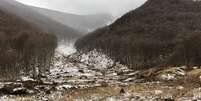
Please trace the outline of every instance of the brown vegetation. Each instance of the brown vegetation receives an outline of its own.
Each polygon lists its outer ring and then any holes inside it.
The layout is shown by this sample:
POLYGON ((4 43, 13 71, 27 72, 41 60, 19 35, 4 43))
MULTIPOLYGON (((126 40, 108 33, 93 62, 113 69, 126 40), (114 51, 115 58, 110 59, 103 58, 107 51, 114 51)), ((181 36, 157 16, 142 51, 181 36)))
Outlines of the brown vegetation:
POLYGON ((54 49, 55 49, 57 45, 57 41, 55 36, 51 34, 49 34, 42 32, 41 31, 30 24, 9 13, 6 13, 0 10, 0 74, 1 80, 11 80, 16 79, 17 76, 22 72, 23 72, 29 76, 32 71, 31 75, 35 77, 40 74, 45 72, 46 68, 47 70, 50 65, 51 61, 51 59, 54 53, 54 49))
POLYGON ((149 68, 152 67, 186 65, 201 65, 200 58, 201 60, 201 53, 200 49, 201 45, 201 18, 201 3, 190 0, 148 0, 144 5, 139 8, 135 10, 130 12, 119 19, 113 24, 104 28, 98 30, 80 39, 76 43, 76 47, 81 51, 87 51, 91 50, 95 48, 110 56, 115 60, 128 65, 132 68, 135 69, 149 68))

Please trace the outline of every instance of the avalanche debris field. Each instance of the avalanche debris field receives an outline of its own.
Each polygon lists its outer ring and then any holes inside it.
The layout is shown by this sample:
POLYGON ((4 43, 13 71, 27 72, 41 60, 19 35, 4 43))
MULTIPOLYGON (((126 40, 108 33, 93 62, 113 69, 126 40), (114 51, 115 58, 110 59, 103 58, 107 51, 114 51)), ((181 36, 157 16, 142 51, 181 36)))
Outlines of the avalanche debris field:
POLYGON ((185 66, 177 67, 163 67, 145 70, 138 71, 132 70, 125 66, 119 63, 114 61, 105 55, 100 53, 95 50, 91 51, 88 53, 77 53, 75 49, 71 45, 67 47, 66 45, 60 45, 57 50, 55 55, 54 62, 49 70, 46 74, 42 75, 41 80, 36 80, 32 78, 28 77, 21 77, 15 82, 4 82, 0 83, 0 89, 1 101, 175 101, 184 101, 199 100, 201 96, 201 69, 198 67, 192 67, 190 68, 185 66))

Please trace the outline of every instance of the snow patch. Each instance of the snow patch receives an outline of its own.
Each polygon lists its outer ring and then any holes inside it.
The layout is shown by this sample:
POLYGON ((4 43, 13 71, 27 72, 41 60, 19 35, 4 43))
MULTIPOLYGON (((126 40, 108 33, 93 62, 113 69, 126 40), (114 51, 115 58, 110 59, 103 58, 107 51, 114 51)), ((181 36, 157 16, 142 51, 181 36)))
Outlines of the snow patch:
POLYGON ((176 76, 175 74, 164 74, 160 76, 162 77, 161 78, 165 80, 175 80, 176 79, 175 75, 176 76))
POLYGON ((171 68, 163 71, 158 75, 161 77, 158 77, 164 80, 175 80, 186 75, 186 73, 184 69, 186 68, 183 67, 173 67, 171 68))
POLYGON ((34 79, 28 76, 21 76, 20 79, 20 81, 34 81, 34 79))
POLYGON ((68 42, 64 43, 66 42, 61 42, 60 44, 59 42, 58 48, 57 46, 56 52, 62 55, 67 56, 76 52, 76 50, 74 46, 74 43, 66 43, 68 42))
POLYGON ((97 51, 98 50, 95 50, 91 51, 87 53, 81 54, 79 57, 80 62, 81 62, 90 66, 92 66, 99 69, 103 69, 111 67, 114 65, 114 61, 106 55, 102 53, 97 51))
POLYGON ((69 89, 73 87, 72 85, 61 85, 55 88, 58 90, 62 90, 60 91, 64 90, 69 89))

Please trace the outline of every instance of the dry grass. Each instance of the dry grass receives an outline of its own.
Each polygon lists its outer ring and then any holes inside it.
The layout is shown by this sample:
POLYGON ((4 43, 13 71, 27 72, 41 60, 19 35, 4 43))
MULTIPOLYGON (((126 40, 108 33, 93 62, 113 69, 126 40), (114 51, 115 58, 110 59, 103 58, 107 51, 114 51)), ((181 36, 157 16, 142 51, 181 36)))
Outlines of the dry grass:
POLYGON ((117 86, 110 86, 106 87, 97 87, 84 89, 80 90, 80 89, 68 92, 62 100, 70 101, 74 101, 76 99, 91 99, 91 97, 101 97, 98 99, 101 99, 112 96, 118 95, 120 93, 121 87, 117 86))
MULTIPOLYGON (((199 92, 197 88, 201 87, 200 82, 201 69, 190 69, 192 70, 187 70, 185 76, 181 76, 179 79, 175 80, 165 81, 166 80, 161 80, 157 79, 161 82, 159 83, 151 83, 145 82, 132 84, 127 86, 111 85, 113 86, 99 87, 90 88, 79 90, 81 89, 74 90, 66 93, 64 98, 61 99, 64 101, 72 101, 76 99, 90 99, 90 98, 95 96, 101 98, 99 99, 104 99, 108 97, 120 95, 121 88, 122 89, 124 89, 126 93, 127 92, 133 94, 137 94, 135 93, 145 96, 153 95, 155 96, 159 96, 162 98, 167 97, 171 97, 177 100, 182 97, 192 97, 199 92)), ((168 71, 172 68, 167 68, 167 69, 156 71, 158 70, 144 71, 143 73, 148 75, 153 78, 155 76, 160 75, 160 73, 164 73, 161 71, 168 71), (152 73, 156 73, 157 74, 152 74, 152 73)))
POLYGON ((194 96, 189 94, 192 94, 188 92, 192 88, 188 88, 180 89, 179 86, 172 86, 174 87, 165 86, 165 84, 156 84, 158 83, 151 84, 147 84, 143 83, 141 84, 135 84, 128 86, 123 87, 117 86, 99 87, 92 88, 88 89, 79 90, 75 90, 71 92, 67 92, 65 96, 62 100, 63 101, 73 101, 76 99, 83 99, 87 101, 87 99, 90 99, 95 96, 100 98, 101 99, 105 99, 108 97, 120 95, 121 93, 120 94, 121 89, 123 89, 127 92, 131 94, 139 94, 143 96, 153 95, 155 96, 159 96, 162 98, 168 97, 172 97, 176 99, 180 98, 181 97, 190 97, 194 96))
MULTIPOLYGON (((95 98, 99 101, 104 101, 109 97, 113 97, 117 96, 122 95, 121 90, 125 91, 125 93, 133 94, 133 95, 137 94, 138 95, 147 97, 148 96, 156 96, 160 98, 171 97, 175 99, 176 101, 182 97, 192 98, 193 97, 197 95, 199 95, 200 90, 199 87, 201 87, 200 82, 201 69, 192 69, 188 70, 185 70, 186 74, 178 79, 174 80, 165 80, 157 79, 155 80, 160 82, 147 82, 150 80, 146 80, 143 82, 139 83, 135 83, 128 85, 123 86, 121 85, 107 85, 99 87, 95 87, 83 89, 74 89, 67 92, 63 95, 62 94, 61 99, 57 99, 56 101, 74 101, 77 99, 84 101, 88 101, 95 98)), ((172 69, 170 68, 166 68, 168 69, 153 70, 152 68, 149 72, 149 70, 145 70, 142 74, 146 74, 153 78, 165 72, 162 71, 169 71, 172 69)), ((20 101, 32 101, 31 98, 24 98, 21 100, 23 98, 18 98, 19 100, 20 101)), ((148 76, 146 77, 144 78, 148 78, 148 76)))

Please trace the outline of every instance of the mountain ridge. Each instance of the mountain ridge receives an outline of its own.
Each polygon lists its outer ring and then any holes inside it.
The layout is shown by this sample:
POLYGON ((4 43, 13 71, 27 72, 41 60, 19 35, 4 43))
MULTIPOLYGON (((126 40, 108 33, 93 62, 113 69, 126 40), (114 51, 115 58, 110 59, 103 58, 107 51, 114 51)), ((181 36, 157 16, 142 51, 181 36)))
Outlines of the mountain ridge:
POLYGON ((13 0, 1 0, 0 3, 0 8, 6 11, 18 16, 18 17, 27 21, 33 24, 45 32, 50 33, 54 33, 60 39, 64 38, 68 39, 80 37, 81 36, 79 32, 67 26, 63 25, 62 24, 47 17, 35 11, 28 6, 25 5, 13 0))
POLYGON ((111 25, 107 27, 98 30, 80 39, 76 42, 76 46, 78 50, 83 51, 87 51, 92 50, 95 48, 105 53, 110 56, 115 60, 127 65, 130 65, 131 68, 138 69, 148 68, 153 67, 159 66, 163 66, 194 65, 201 65, 199 61, 201 57, 198 46, 201 45, 201 42, 199 42, 201 35, 201 25, 200 27, 201 19, 201 3, 188 0, 148 0, 145 4, 138 8, 126 14, 111 25), (194 37, 198 40, 193 40, 194 37))
POLYGON ((82 15, 67 13, 54 10, 50 10, 50 9, 35 7, 31 6, 29 6, 33 9, 44 15, 45 15, 61 23, 77 30, 80 32, 86 33, 85 34, 94 30, 105 26, 112 22, 114 18, 111 15, 107 14, 96 14, 82 15))

